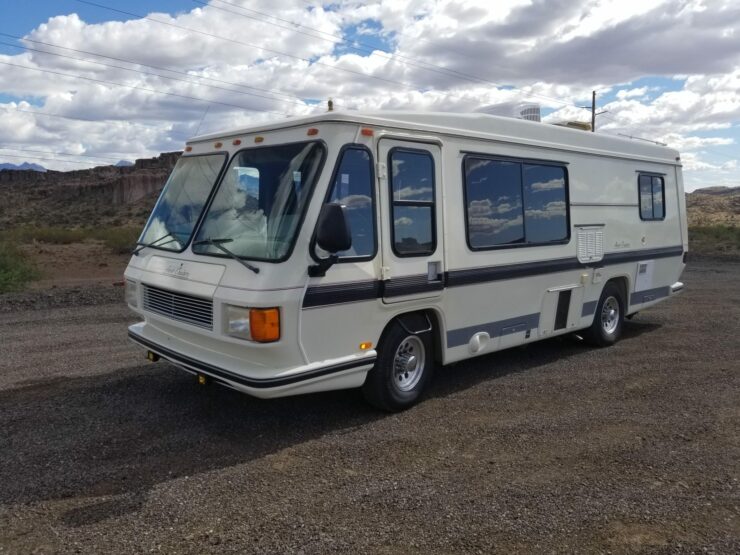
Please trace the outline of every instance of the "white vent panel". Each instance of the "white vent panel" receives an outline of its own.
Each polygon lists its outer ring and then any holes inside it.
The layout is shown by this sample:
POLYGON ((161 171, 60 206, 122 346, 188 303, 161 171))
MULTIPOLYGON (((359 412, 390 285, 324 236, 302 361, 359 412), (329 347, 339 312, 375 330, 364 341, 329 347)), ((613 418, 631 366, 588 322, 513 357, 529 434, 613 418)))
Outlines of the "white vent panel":
POLYGON ((577 232, 578 258, 579 262, 584 263, 597 262, 603 259, 603 227, 587 227, 585 228, 579 228, 577 232))

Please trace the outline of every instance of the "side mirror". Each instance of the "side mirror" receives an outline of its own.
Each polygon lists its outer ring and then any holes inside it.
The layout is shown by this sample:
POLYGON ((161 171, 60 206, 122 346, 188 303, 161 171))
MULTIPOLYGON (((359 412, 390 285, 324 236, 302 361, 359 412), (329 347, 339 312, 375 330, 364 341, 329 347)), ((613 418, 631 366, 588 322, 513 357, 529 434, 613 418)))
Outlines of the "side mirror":
POLYGON ((349 249, 352 244, 351 228, 343 206, 338 203, 327 203, 322 206, 317 223, 316 236, 316 243, 321 249, 330 253, 329 257, 322 260, 316 265, 309 266, 308 272, 310 277, 319 277, 324 276, 326 272, 337 260, 337 253, 349 249))
POLYGON ((351 247, 352 241, 350 225, 343 206, 337 203, 328 203, 323 205, 318 220, 316 238, 316 244, 322 249, 332 254, 347 250, 351 247))

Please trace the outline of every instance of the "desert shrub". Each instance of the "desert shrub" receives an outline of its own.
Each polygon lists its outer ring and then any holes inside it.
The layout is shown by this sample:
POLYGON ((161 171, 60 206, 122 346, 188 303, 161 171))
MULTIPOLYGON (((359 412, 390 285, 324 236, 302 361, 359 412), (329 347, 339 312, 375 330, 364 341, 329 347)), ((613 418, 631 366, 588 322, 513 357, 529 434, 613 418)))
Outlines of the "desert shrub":
POLYGON ((16 246, 11 243, 5 242, 0 242, 0 293, 4 293, 21 289, 29 282, 39 277, 39 273, 29 262, 16 246))
POLYGON ((740 227, 725 225, 713 225, 711 226, 693 226, 689 230, 690 251, 697 253, 716 254, 720 253, 731 254, 740 254, 740 227))
POLYGON ((102 240, 111 251, 117 254, 124 254, 134 249, 139 235, 141 231, 139 227, 112 227, 96 230, 94 234, 94 238, 102 240))

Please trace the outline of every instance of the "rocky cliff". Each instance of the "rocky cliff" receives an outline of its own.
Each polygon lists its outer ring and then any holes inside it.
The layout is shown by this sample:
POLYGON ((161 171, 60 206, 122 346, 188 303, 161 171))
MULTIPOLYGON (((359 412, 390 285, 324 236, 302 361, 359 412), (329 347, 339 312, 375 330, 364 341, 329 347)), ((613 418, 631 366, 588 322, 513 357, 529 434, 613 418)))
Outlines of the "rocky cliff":
POLYGON ((104 223, 118 224, 131 223, 140 224, 144 221, 181 152, 162 153, 156 158, 137 160, 132 166, 102 166, 90 169, 65 172, 53 171, 46 172, 7 170, 0 171, 0 228, 28 225, 50 226, 55 225, 98 225, 104 223))

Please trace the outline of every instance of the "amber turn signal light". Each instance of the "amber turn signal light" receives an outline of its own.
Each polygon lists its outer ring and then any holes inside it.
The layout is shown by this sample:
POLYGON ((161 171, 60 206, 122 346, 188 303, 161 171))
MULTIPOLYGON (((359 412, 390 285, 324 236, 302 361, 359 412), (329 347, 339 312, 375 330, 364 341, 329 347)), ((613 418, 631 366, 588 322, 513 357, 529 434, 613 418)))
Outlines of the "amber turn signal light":
POLYGON ((251 308, 249 318, 250 334, 253 341, 262 342, 273 342, 280 339, 280 317, 278 308, 269 308, 263 309, 251 308))

